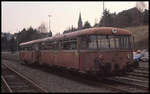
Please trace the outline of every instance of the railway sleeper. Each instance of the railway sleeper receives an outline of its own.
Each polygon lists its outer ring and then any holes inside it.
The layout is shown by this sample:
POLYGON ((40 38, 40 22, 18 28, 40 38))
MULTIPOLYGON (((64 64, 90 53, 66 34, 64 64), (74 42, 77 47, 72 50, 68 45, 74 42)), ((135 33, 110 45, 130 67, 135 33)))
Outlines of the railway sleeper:
POLYGON ((142 74, 132 73, 127 73, 128 75, 132 75, 141 77, 145 77, 148 78, 150 76, 148 75, 142 75, 144 74, 140 75, 142 74))
POLYGON ((113 78, 109 78, 105 79, 108 81, 112 81, 123 84, 128 85, 135 87, 137 87, 141 89, 148 90, 148 87, 147 86, 135 83, 132 82, 128 80, 125 80, 113 78), (129 84, 129 82, 130 82, 130 83, 129 84))
POLYGON ((14 85, 10 87, 12 88, 10 89, 16 89, 16 88, 20 89, 29 88, 29 86, 25 85, 21 86, 23 85, 14 85))
POLYGON ((14 83, 10 82, 9 81, 9 85, 16 85, 25 86, 26 84, 25 83, 21 83, 13 82, 14 83))
POLYGON ((148 79, 143 77, 136 76, 132 75, 127 75, 127 77, 134 79, 143 80, 144 81, 148 81, 148 79))
POLYGON ((15 92, 39 92, 37 90, 28 88, 21 88, 23 89, 18 88, 13 91, 15 92))

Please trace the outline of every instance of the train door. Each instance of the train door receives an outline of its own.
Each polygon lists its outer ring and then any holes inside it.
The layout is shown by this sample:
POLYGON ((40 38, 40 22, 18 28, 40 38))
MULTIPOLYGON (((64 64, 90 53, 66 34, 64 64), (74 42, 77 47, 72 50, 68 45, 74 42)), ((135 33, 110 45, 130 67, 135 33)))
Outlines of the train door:
POLYGON ((40 52, 39 48, 39 44, 34 44, 33 47, 34 48, 32 52, 32 61, 33 63, 37 63, 39 60, 39 56, 40 52))
POLYGON ((79 53, 79 70, 80 72, 84 72, 90 70, 90 69, 92 65, 92 61, 91 63, 93 56, 93 54, 87 50, 88 48, 87 49, 88 45, 88 35, 83 35, 85 36, 80 36, 79 39, 79 50, 80 48, 79 53))

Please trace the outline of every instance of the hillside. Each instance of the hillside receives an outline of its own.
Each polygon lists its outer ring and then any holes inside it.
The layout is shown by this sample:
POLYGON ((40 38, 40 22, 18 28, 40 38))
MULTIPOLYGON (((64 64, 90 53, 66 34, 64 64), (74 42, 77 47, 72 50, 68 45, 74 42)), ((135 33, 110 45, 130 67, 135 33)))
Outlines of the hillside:
POLYGON ((126 29, 132 32, 132 33, 135 38, 135 45, 136 49, 144 49, 144 48, 148 49, 149 46, 148 45, 149 37, 148 39, 149 35, 148 37, 149 33, 149 29, 148 25, 146 25, 142 26, 130 27, 123 28, 126 29))

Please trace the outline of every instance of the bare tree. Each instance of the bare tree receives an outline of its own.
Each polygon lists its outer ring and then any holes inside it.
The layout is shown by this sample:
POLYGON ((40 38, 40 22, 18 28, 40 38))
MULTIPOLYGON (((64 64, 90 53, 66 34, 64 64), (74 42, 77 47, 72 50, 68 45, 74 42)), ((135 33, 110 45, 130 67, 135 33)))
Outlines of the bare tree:
POLYGON ((43 21, 39 27, 38 26, 38 31, 43 32, 41 33, 46 33, 47 32, 47 28, 44 22, 43 21))

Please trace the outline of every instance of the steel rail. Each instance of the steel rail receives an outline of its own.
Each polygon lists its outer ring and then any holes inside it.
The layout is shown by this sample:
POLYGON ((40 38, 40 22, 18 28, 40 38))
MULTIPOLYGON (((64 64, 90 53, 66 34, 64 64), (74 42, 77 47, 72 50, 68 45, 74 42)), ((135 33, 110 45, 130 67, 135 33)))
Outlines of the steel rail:
POLYGON ((145 71, 149 70, 149 67, 138 67, 135 69, 140 70, 147 70, 145 71))
POLYGON ((12 89, 10 87, 3 76, 1 75, 2 80, 4 83, 4 84, 10 93, 13 93, 12 89))
POLYGON ((141 77, 149 78, 149 75, 138 74, 133 72, 132 73, 128 73, 126 74, 131 75, 141 77))
POLYGON ((121 81, 118 79, 114 80, 116 79, 106 79, 105 77, 105 80, 110 81, 119 82, 117 83, 125 84, 130 86, 134 86, 141 89, 146 90, 148 90, 148 87, 141 85, 133 83, 135 84, 133 84, 121 81))
POLYGON ((115 86, 103 83, 103 87, 104 85, 107 89, 108 88, 119 91, 122 93, 132 93, 128 91, 123 89, 117 88, 115 86))
POLYGON ((20 77, 24 79, 24 80, 28 82, 33 86, 37 88, 39 91, 40 89, 40 92, 44 93, 48 93, 48 91, 44 89, 31 80, 28 78, 19 73, 13 69, 8 66, 7 64, 2 64, 4 65, 10 70, 15 73, 20 77))

